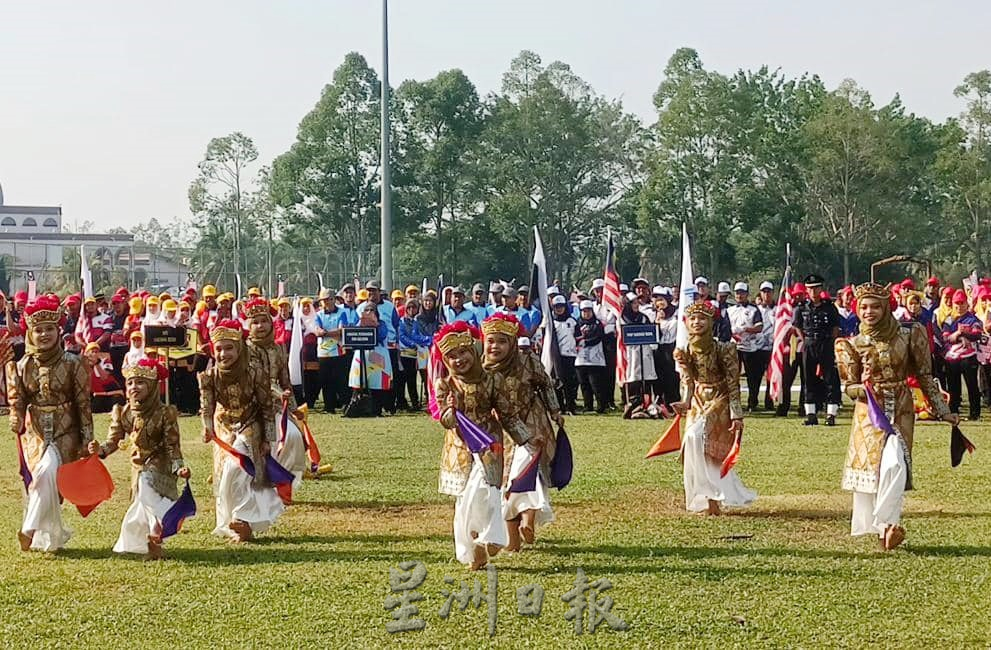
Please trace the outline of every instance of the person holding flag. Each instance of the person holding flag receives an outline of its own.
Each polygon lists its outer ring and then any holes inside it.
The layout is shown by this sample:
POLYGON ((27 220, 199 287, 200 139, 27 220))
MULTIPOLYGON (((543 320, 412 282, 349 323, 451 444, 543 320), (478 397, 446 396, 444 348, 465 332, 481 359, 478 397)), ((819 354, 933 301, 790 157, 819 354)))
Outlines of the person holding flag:
MULTIPOLYGON (((10 426, 17 439, 21 466, 27 497, 23 523, 18 535, 21 549, 52 552, 62 548, 71 536, 71 531, 63 526, 57 478, 59 468, 84 456, 93 434, 89 369, 78 356, 62 351, 59 325, 62 317, 58 297, 43 294, 28 304, 23 312, 26 328, 26 355, 17 362, 7 364, 7 385, 10 402, 10 426)), ((5 362, 10 360, 5 338, 1 351, 5 362)))
POLYGON ((217 323, 210 335, 215 365, 199 374, 204 442, 215 442, 214 457, 214 490, 216 498, 216 527, 212 533, 239 542, 248 541, 271 526, 286 507, 270 480, 267 459, 276 441, 276 419, 271 382, 263 367, 251 363, 241 323, 230 318, 217 323))
POLYGON ((158 361, 143 358, 139 363, 124 370, 127 401, 126 405, 115 405, 112 410, 107 441, 102 444, 94 440, 89 443, 88 450, 90 454, 98 454, 101 459, 117 451, 126 439, 130 444, 129 452, 132 472, 131 491, 132 502, 123 519, 119 536, 113 548, 114 553, 131 553, 144 555, 151 559, 162 558, 163 521, 179 499, 176 478, 190 479, 190 469, 185 466, 180 445, 180 434, 175 406, 161 404, 159 382, 168 377, 168 370, 158 361))
POLYGON ((529 544, 534 543, 537 526, 555 521, 548 490, 551 485, 551 465, 556 450, 555 425, 563 428, 564 421, 552 380, 537 357, 531 352, 518 352, 518 339, 521 333, 521 325, 513 314, 496 313, 483 321, 482 329, 484 345, 483 367, 487 372, 497 374, 502 378, 510 403, 518 405, 522 420, 531 437, 525 446, 519 448, 511 435, 503 435, 504 455, 503 487, 505 495, 502 507, 503 515, 507 522, 509 541, 507 551, 519 551, 522 540, 529 544), (533 474, 533 489, 512 489, 514 481, 525 482, 527 472, 533 474))
POLYGON ((492 557, 510 542, 501 504, 504 474, 503 431, 519 446, 530 441, 531 434, 518 416, 518 406, 511 401, 501 374, 485 372, 475 346, 479 331, 462 320, 444 326, 436 335, 431 351, 432 377, 431 414, 445 429, 439 481, 439 492, 456 497, 454 519, 454 540, 457 559, 474 570, 484 567, 492 557))
POLYGON ((909 376, 913 376, 937 416, 955 426, 959 424, 959 415, 952 413, 933 380, 930 347, 925 329, 918 322, 902 327, 893 316, 894 299, 887 287, 867 282, 857 287, 855 293, 857 313, 860 320, 859 335, 837 340, 835 346, 838 369, 848 396, 855 401, 853 418, 842 482, 842 489, 853 492, 851 536, 876 535, 886 551, 896 547, 906 538, 901 518, 905 490, 912 489, 911 455, 915 418, 912 390, 908 384, 909 376))

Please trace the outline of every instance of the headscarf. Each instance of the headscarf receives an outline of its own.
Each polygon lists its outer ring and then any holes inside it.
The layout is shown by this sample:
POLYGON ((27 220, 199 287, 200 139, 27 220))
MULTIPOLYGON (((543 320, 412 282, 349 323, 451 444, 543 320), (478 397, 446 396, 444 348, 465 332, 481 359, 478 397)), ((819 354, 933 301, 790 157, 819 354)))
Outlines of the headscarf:
MULTIPOLYGON (((218 330, 222 329, 236 332, 239 336, 229 339, 233 341, 238 349, 238 358, 233 367, 228 369, 223 368, 218 362, 216 366, 217 375, 222 385, 229 385, 246 381, 249 367, 249 356, 243 336, 243 330, 239 321, 232 319, 224 319, 217 324, 211 334, 211 344, 215 345, 215 339, 213 338, 218 330)), ((216 359, 216 352, 212 354, 216 359)))
POLYGON ((159 382, 168 376, 168 371, 159 361, 145 358, 125 374, 130 377, 134 376, 150 384, 150 389, 144 399, 139 402, 134 401, 128 398, 128 402, 132 412, 137 416, 135 423, 136 428, 140 428, 143 424, 142 420, 146 420, 155 414, 162 406, 160 397, 159 382), (155 372, 155 378, 150 378, 150 372, 155 372), (140 369, 137 373, 132 371, 136 369, 140 369))
POLYGON ((144 338, 141 332, 135 331, 131 336, 129 350, 125 356, 123 367, 137 366, 141 360, 147 358, 144 347, 144 338), (140 345, 135 343, 140 340, 140 345), (141 336, 135 336, 136 333, 141 336))
POLYGON ((439 354, 444 365, 450 374, 467 383, 479 383, 483 377, 483 369, 474 342, 479 339, 479 331, 464 321, 458 321, 444 326, 435 336, 431 354, 439 354), (461 347, 468 348, 473 358, 472 366, 466 373, 460 374, 451 367, 445 352, 461 347))
POLYGON ((892 312, 892 304, 895 300, 891 292, 871 283, 866 283, 857 287, 856 296, 858 308, 858 318, 860 318, 860 334, 869 337, 873 340, 883 342, 890 342, 898 333, 901 327, 892 312), (877 323, 871 326, 859 315, 859 307, 865 298, 873 298, 879 301, 882 307, 882 314, 877 323))
POLYGON ((710 303, 706 302, 699 302, 692 305, 686 309, 686 321, 691 315, 698 314, 706 315, 706 328, 700 333, 693 333, 689 330, 688 339, 688 349, 693 355, 700 356, 705 356, 713 351, 715 343, 713 335, 713 328, 715 315, 714 310, 710 303))
POLYGON ((24 319, 26 320, 33 315, 42 312, 50 312, 54 313, 54 319, 47 318, 26 329, 25 338, 25 353, 35 358, 41 367, 46 367, 53 365, 64 353, 57 334, 56 342, 50 349, 43 351, 38 348, 34 341, 34 327, 43 324, 54 324, 57 328, 61 316, 59 299, 42 294, 24 308, 24 319))
POLYGON ((941 327, 943 323, 952 313, 952 298, 954 293, 954 289, 948 286, 943 289, 939 305, 936 311, 936 324, 941 327))
POLYGON ((254 298, 245 305, 245 315, 249 323, 248 331, 249 339, 254 346, 261 348, 270 348, 275 345, 274 332, 274 323, 270 304, 265 300, 261 298, 254 298), (250 326, 250 322, 256 317, 261 315, 266 317, 270 325, 268 334, 263 336, 257 335, 250 326))
POLYGON ((482 360, 482 367, 487 371, 505 374, 511 374, 520 361, 520 356, 517 350, 518 339, 521 333, 521 326, 515 315, 506 313, 496 313, 484 320, 482 324, 482 331, 484 338, 494 334, 501 334, 510 338, 510 350, 505 358, 497 362, 490 359, 485 355, 482 360))

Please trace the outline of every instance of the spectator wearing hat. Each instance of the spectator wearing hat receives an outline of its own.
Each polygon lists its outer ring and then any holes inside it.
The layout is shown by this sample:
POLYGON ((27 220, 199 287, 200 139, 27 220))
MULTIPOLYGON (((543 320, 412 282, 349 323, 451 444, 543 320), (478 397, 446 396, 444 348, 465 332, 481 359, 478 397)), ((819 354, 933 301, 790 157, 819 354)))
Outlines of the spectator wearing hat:
MULTIPOLYGON (((490 316, 495 313, 495 307, 502 304, 502 295, 506 287, 502 282, 492 281, 489 286, 489 304, 486 317, 490 316)), ((483 319, 479 319, 479 327, 480 325, 483 319)))
POLYGON ((465 306, 465 293, 463 287, 457 286, 452 289, 451 294, 451 304, 444 308, 444 319, 445 323, 450 324, 459 321, 463 321, 474 327, 479 327, 478 315, 480 312, 475 309, 470 309, 465 306))
POLYGON ((471 289, 471 301, 464 307, 474 314, 476 324, 480 324, 486 318, 490 315, 490 306, 486 300, 486 292, 484 286, 480 283, 475 283, 471 289))
POLYGON ((616 409, 615 403, 617 354, 616 315, 603 301, 605 282, 603 278, 595 278, 592 283, 591 292, 595 305, 594 310, 597 318, 603 324, 604 334, 602 342, 605 360, 604 381, 604 389, 607 399, 606 405, 608 409, 616 409))
MULTIPOLYGON (((624 418, 632 417, 634 410, 646 407, 644 399, 645 392, 647 385, 653 385, 657 378, 656 371, 653 360, 654 345, 641 345, 639 346, 626 346, 626 376, 619 378, 623 385, 626 402, 624 409, 624 418)), ((618 323, 619 327, 631 324, 650 324, 649 318, 637 309, 637 295, 629 291, 623 301, 621 316, 618 323)))
POLYGON ((715 303, 717 314, 714 324, 714 334, 717 340, 724 342, 729 342, 732 338, 732 328, 728 317, 730 286, 728 282, 722 281, 717 286, 717 293, 715 303))
MULTIPOLYGON (((761 312, 763 327, 760 338, 759 349, 764 358, 765 370, 769 365, 774 343, 774 332, 776 317, 776 303, 774 293, 774 285, 769 281, 764 281, 760 284, 757 305, 761 312)), ((770 376, 765 372, 763 381, 765 385, 764 410, 769 411, 775 410, 770 388, 770 376)))
POLYGON ((941 294, 940 281, 937 277, 933 276, 928 278, 923 289, 924 296, 923 307, 933 312, 939 307, 941 294))
POLYGON ((95 413, 109 413, 115 404, 123 404, 125 400, 122 385, 114 375, 112 365, 107 354, 102 352, 99 345, 94 342, 86 345, 83 358, 90 371, 91 411, 95 413))
POLYGON ((962 403, 962 379, 967 388, 970 420, 979 420, 981 411, 981 401, 978 380, 977 343, 980 339, 983 328, 983 324, 970 308, 968 298, 964 291, 956 290, 951 298, 953 309, 943 322, 940 331, 944 347, 944 354, 947 389, 950 395, 949 406, 952 413, 959 414, 962 403))
POLYGON ((406 309, 403 317, 400 322, 398 333, 400 350, 400 361, 403 367, 402 377, 403 385, 398 390, 404 390, 408 398, 409 410, 414 412, 421 410, 420 394, 418 388, 418 381, 422 376, 420 372, 420 358, 424 359, 423 369, 426 369, 426 352, 432 342, 432 336, 426 335, 420 332, 417 319, 420 312, 420 301, 414 297, 406 301, 406 309))
POLYGON ((657 348, 653 353, 654 366, 657 377, 654 384, 653 392, 663 405, 668 406, 680 400, 680 383, 673 355, 677 336, 677 309, 672 303, 672 292, 670 288, 658 285, 652 289, 652 295, 654 302, 654 321, 658 328, 658 343, 657 348))
MULTIPOLYGON (((381 394, 382 404, 384 408, 394 415, 399 408, 408 408, 404 395, 398 394, 398 387, 402 385, 401 373, 402 369, 399 361, 398 336, 399 315, 394 305, 389 301, 384 299, 379 282, 375 280, 371 280, 364 285, 369 294, 368 301, 376 306, 379 322, 386 327, 386 338, 385 343, 390 359, 392 377, 391 387, 383 390, 381 394)), ((359 305, 359 316, 361 311, 361 305, 359 305)))
POLYGON ((605 357, 602 345, 604 330, 594 311, 594 303, 587 299, 579 302, 579 317, 575 330, 576 350, 575 367, 583 401, 583 411, 587 413, 594 411, 601 414, 606 412, 608 401, 605 390, 605 357))
POLYGON ((330 289, 322 289, 318 295, 319 310, 316 314, 315 323, 315 333, 318 337, 316 353, 319 369, 319 379, 313 390, 306 390, 307 404, 313 404, 316 399, 316 393, 322 390, 325 413, 332 414, 346 405, 347 381, 350 368, 347 364, 348 357, 341 343, 344 328, 357 325, 357 317, 352 321, 348 311, 338 305, 330 289))
POLYGON ((639 277, 633 280, 631 284, 631 289, 636 295, 636 307, 647 316, 649 320, 653 321, 653 307, 651 297, 651 285, 645 278, 639 277))
POLYGON ((578 380, 575 370, 575 365, 577 353, 577 343, 575 335, 577 323, 569 311, 567 300, 563 295, 555 295, 552 301, 552 323, 558 351, 561 360, 558 393, 558 400, 564 413, 574 415, 576 411, 576 401, 578 386, 578 380))
POLYGON ((747 409, 752 412, 757 410, 761 379, 766 370, 766 359, 760 348, 763 335, 763 318, 760 310, 749 301, 749 286, 743 282, 737 282, 734 287, 736 304, 728 308, 727 313, 733 339, 736 343, 738 355, 745 372, 748 389, 747 409))
POLYGON ((400 319, 403 318, 406 298, 404 292, 398 289, 394 289, 390 295, 390 299, 400 319))
POLYGON ((696 289, 695 293, 694 302, 708 301, 712 302, 710 295, 709 280, 704 276, 699 276, 695 278, 694 284, 696 289))
POLYGON ((803 383, 805 387, 804 409, 806 414, 805 425, 818 425, 817 408, 825 402, 827 409, 826 426, 834 426, 840 403, 838 376, 836 372, 834 343, 840 332, 840 320, 838 311, 832 301, 822 299, 823 278, 815 273, 805 277, 804 284, 810 299, 795 311, 795 327, 802 333, 803 345, 803 383))

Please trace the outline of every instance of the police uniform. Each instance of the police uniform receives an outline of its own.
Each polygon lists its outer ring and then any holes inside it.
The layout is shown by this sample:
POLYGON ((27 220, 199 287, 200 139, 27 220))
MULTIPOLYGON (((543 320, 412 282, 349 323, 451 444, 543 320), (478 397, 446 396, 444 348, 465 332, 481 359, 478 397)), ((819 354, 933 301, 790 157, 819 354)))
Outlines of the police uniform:
POLYGON ((827 403, 827 425, 835 425, 835 417, 838 412, 840 399, 838 381, 833 381, 836 371, 834 349, 834 342, 840 323, 840 317, 837 309, 831 301, 821 299, 817 305, 810 299, 822 289, 823 280, 821 276, 813 274, 806 277, 804 283, 809 292, 809 300, 796 310, 795 327, 802 332, 804 343, 802 355, 803 375, 806 383, 805 400, 806 425, 818 424, 816 412, 818 404, 827 403))

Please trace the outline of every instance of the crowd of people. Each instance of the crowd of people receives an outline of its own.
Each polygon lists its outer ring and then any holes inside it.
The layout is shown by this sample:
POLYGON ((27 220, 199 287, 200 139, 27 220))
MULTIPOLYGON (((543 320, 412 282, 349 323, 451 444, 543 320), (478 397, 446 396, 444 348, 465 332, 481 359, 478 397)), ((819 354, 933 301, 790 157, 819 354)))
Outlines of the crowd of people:
POLYGON ((106 457, 130 438, 134 463, 133 500, 114 550, 160 555, 163 517, 178 501, 176 479, 190 476, 182 460, 176 420, 180 412, 201 414, 205 441, 217 443, 213 473, 218 535, 243 542, 271 526, 290 500, 281 489, 319 472, 319 454, 305 418, 321 398, 324 412, 363 415, 426 410, 446 429, 439 490, 455 497, 455 543, 458 559, 478 569, 502 549, 533 542, 537 526, 554 520, 548 489, 571 480, 561 447, 565 415, 576 414, 579 388, 584 412, 615 410, 618 393, 625 417, 687 417, 684 441, 658 452, 682 450, 687 509, 718 514, 721 505, 744 506, 756 498, 735 473, 745 413, 762 409, 759 394, 774 350, 783 358, 778 399, 767 388, 762 407, 780 416, 789 414, 793 380, 799 376, 804 424, 835 424, 843 389, 854 404, 854 422, 843 486, 854 492, 853 534, 877 533, 886 549, 901 543, 900 492, 885 482, 885 464, 910 489, 909 461, 914 420, 920 411, 957 424, 965 383, 971 420, 980 416, 981 392, 991 397, 988 334, 991 329, 991 279, 965 282, 963 289, 943 288, 931 277, 920 292, 909 279, 888 288, 869 283, 828 294, 815 273, 777 294, 771 282, 762 282, 753 301, 747 282, 718 282, 714 294, 703 276, 688 289, 655 285, 640 277, 618 287, 618 304, 609 300, 604 279, 566 295, 555 285, 540 291, 499 283, 423 291, 414 284, 386 295, 377 281, 322 290, 315 299, 267 298, 254 286, 242 298, 208 285, 176 296, 118 289, 110 297, 17 293, 10 303, 0 294, 7 393, 12 428, 17 435, 28 502, 19 538, 23 549, 57 550, 69 537, 59 515, 55 473, 61 465, 91 455, 106 457), (344 331, 355 326, 375 330, 374 348, 356 351, 345 347, 344 331), (656 325, 656 334, 647 345, 624 345, 624 325, 656 325), (107 442, 95 442, 91 412, 113 411, 107 442), (157 338, 161 326, 186 328, 186 340, 162 347, 157 338), (901 460, 888 459, 887 443, 893 431, 902 446, 901 460), (878 407, 891 424, 886 429, 864 413, 878 407), (680 299, 687 342, 677 350, 680 299), (292 363, 298 362, 302 385, 290 381, 292 363), (741 378, 746 379, 746 405, 741 400, 741 378), (549 364, 536 353, 554 350, 549 364), (935 380, 945 381, 949 405, 935 380))

